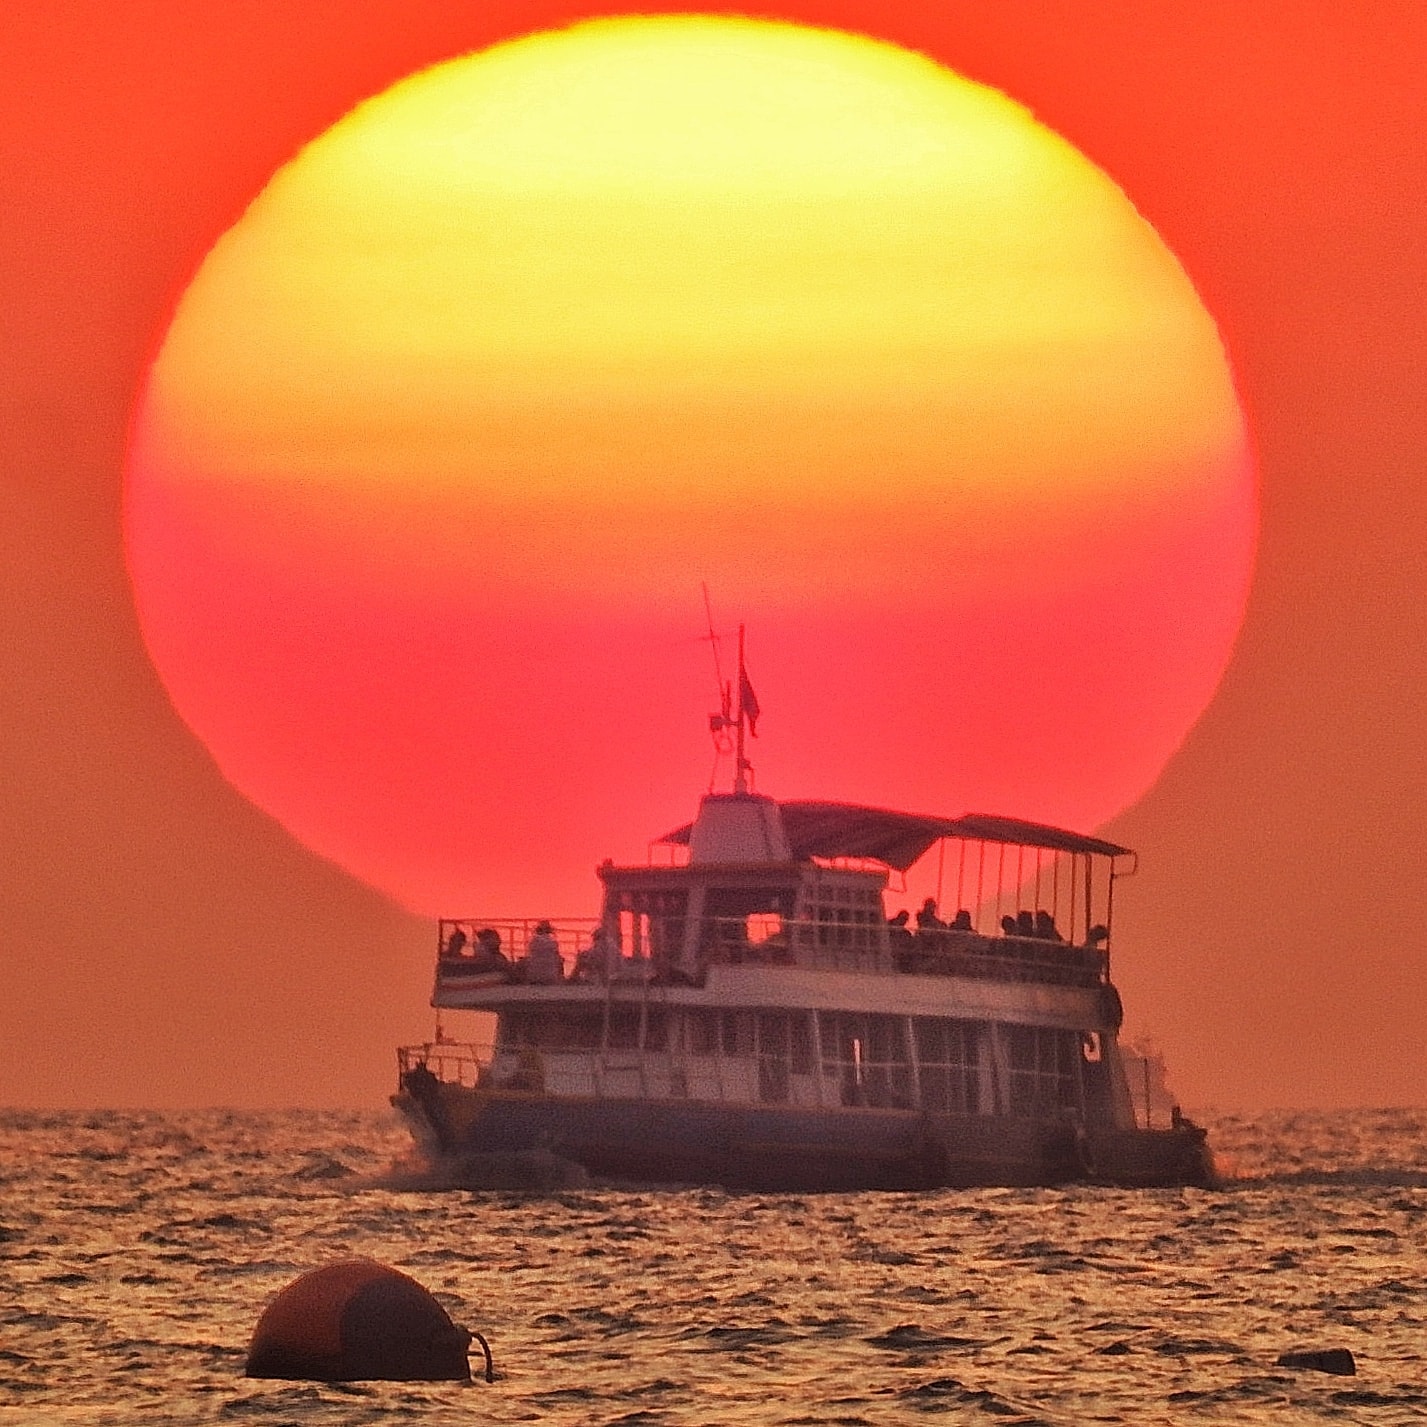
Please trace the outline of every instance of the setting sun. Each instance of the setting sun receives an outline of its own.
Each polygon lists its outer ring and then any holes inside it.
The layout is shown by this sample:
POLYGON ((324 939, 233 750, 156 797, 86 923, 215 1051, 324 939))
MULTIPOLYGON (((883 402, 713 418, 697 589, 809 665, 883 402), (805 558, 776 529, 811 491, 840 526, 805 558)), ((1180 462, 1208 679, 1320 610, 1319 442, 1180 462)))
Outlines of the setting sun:
POLYGON ((427 69, 360 106, 283 167, 208 256, 179 305, 135 415, 125 502, 129 562, 146 640, 174 703, 231 781, 312 848, 425 912, 584 898, 591 861, 630 852, 684 818, 707 773, 700 581, 725 613, 745 619, 765 717, 757 762, 766 791, 957 813, 974 808, 1093 828, 1144 792, 1214 693, 1239 627, 1253 555, 1257 500, 1242 418, 1217 330, 1173 256, 1109 177, 1010 99, 907 50, 851 34, 755 20, 689 16, 606 19, 521 39, 427 69))

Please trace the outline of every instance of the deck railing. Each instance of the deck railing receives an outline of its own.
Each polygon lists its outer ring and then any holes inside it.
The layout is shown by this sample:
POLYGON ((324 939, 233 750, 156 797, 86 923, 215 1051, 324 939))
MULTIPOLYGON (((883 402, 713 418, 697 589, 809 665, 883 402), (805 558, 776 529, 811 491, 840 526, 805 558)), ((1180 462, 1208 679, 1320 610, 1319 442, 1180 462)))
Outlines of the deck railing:
MULTIPOLYGON (((1098 986, 1108 979, 1108 957, 1104 948, 1036 937, 985 934, 950 928, 909 931, 874 920, 783 919, 762 915, 745 918, 707 918, 700 927, 698 961, 691 967, 678 955, 615 955, 592 961, 587 954, 599 923, 595 918, 552 920, 549 924, 560 950, 563 978, 619 983, 700 984, 710 966, 782 966, 816 970, 896 975, 953 976, 984 980, 1087 987, 1098 986)), ((527 979, 523 961, 540 920, 478 919, 442 920, 436 976, 438 987, 452 990, 475 985, 517 983, 527 979), (500 959, 481 955, 480 936, 491 931, 499 934, 500 959)))
POLYGON ((1037 938, 1006 936, 983 936, 973 932, 946 930, 916 935, 893 951, 898 971, 908 974, 963 976, 978 979, 1096 987, 1108 978, 1108 956, 1103 948, 1037 938))
POLYGON ((513 966, 525 957, 538 928, 547 924, 558 945, 565 976, 572 974, 579 951, 589 946, 599 922, 598 918, 459 918, 441 920, 438 925, 438 963, 443 974, 462 976, 476 975, 486 968, 479 950, 490 933, 495 933, 495 945, 506 962, 513 966))
POLYGON ((439 1041, 398 1048, 397 1054, 400 1083, 405 1087, 409 1073, 423 1069, 440 1082, 474 1087, 494 1059, 495 1049, 493 1042, 467 1042, 439 1041))

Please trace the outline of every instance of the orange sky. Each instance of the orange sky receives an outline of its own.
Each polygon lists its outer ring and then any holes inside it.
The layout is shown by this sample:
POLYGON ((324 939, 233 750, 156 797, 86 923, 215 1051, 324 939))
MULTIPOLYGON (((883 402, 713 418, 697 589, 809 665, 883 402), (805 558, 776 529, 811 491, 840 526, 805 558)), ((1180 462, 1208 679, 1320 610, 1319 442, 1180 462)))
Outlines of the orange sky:
MULTIPOLYGON (((1378 5, 1370 28, 1325 6, 1204 7, 1147 21, 1141 6, 1008 4, 989 14, 834 4, 785 10, 787 17, 878 31, 1017 97, 1115 178, 1175 251, 1221 326, 1250 413, 1264 483, 1262 543, 1247 627, 1220 695, 1154 789, 1109 830, 1143 852, 1143 870, 1124 898, 1119 976, 1135 1026, 1157 1033, 1187 1103, 1421 1103, 1427 964, 1417 943, 1424 655, 1420 385, 1423 374, 1421 101, 1409 61, 1426 37, 1414 6, 1378 5)), ((416 16, 396 3, 212 4, 199 20, 174 0, 109 7, 61 2, 11 7, 3 24, 0 159, 13 218, 0 227, 4 311, 0 475, 6 541, 0 762, 9 782, 0 909, 11 973, 0 1029, 13 1053, 0 1073, 0 1100, 21 1104, 377 1103, 388 1087, 391 1045, 426 1030, 427 929, 308 853, 231 790, 169 705, 142 649, 123 570, 118 489, 129 409, 177 298, 205 253, 284 160, 358 101, 426 63, 577 14, 554 6, 429 4, 416 16)), ((802 793, 829 791, 766 690, 805 673, 848 627, 813 622, 764 644, 765 757, 802 793)), ((704 771, 698 706, 663 726, 657 756, 704 771)), ((551 854, 587 867, 615 846, 562 843, 551 854)), ((695 596, 665 620, 670 641, 699 614, 695 596)))

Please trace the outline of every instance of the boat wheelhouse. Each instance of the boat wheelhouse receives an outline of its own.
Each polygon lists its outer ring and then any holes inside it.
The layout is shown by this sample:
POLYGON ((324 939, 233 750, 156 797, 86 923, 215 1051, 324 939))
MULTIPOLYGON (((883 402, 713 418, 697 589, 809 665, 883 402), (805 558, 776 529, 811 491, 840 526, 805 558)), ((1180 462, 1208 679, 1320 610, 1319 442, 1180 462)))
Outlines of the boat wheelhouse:
POLYGON ((790 1191, 1098 1181, 1132 1185, 1205 1183, 1212 1174, 1203 1131, 1177 1115, 1160 1128, 1138 1123, 1117 1042, 1123 1012, 1109 971, 1115 883, 1136 866, 1132 851, 1101 839, 1010 818, 924 816, 840 803, 780 802, 747 789, 741 746, 735 792, 704 796, 694 821, 659 840, 666 864, 599 867, 604 899, 599 916, 583 920, 444 919, 439 926, 433 1006, 496 1017, 492 1041, 438 1039, 399 1051, 398 1106, 427 1150, 449 1156, 547 1151, 614 1180, 790 1191), (935 905, 891 909, 908 871, 935 851, 950 920, 935 905))

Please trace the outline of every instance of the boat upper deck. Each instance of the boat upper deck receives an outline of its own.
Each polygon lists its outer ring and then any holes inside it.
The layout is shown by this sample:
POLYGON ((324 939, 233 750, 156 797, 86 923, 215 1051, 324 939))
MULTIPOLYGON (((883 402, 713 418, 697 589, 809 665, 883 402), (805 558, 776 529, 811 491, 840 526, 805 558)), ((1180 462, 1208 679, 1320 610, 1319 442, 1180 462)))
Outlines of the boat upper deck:
POLYGON ((604 897, 600 917, 551 921, 467 918, 440 922, 435 1002, 446 1005, 479 1005, 481 987, 562 985, 703 987, 716 967, 758 967, 882 977, 932 977, 1087 988, 1109 982, 1109 922, 1117 858, 1129 853, 1113 844, 1036 824, 977 815, 955 819, 931 818, 837 804, 780 804, 758 795, 706 796, 697 820, 660 840, 675 849, 673 865, 600 866, 604 897), (919 911, 888 911, 888 883, 943 839, 957 839, 954 888, 941 886, 942 857, 938 859, 938 893, 954 895, 958 909, 949 921, 938 915, 936 897, 927 897, 919 911))
POLYGON ((885 976, 942 976, 1059 986, 1097 987, 1108 979, 1108 957, 1103 947, 1021 935, 988 936, 953 928, 907 930, 895 924, 759 919, 714 918, 698 970, 692 975, 665 956, 649 955, 648 943, 602 941, 596 919, 566 919, 545 923, 558 950, 558 962, 531 963, 530 950, 538 922, 475 919, 442 921, 435 982, 438 995, 481 987, 578 983, 597 985, 701 985, 713 966, 779 967, 885 976), (481 955, 481 933, 500 937, 501 961, 481 955))

